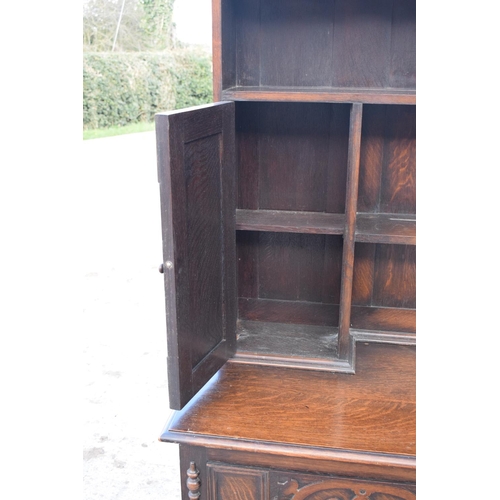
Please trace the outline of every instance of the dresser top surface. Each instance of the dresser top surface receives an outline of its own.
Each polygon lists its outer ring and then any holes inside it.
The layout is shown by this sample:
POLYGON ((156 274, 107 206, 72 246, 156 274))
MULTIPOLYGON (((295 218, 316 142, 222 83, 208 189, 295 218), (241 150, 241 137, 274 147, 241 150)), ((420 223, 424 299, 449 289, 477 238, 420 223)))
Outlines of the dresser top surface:
POLYGON ((191 436, 195 442, 197 437, 254 442, 271 443, 288 446, 299 446, 395 456, 414 457, 416 450, 416 395, 415 378, 416 366, 415 347, 360 343, 357 348, 357 361, 356 374, 331 373, 236 363, 227 363, 183 410, 175 413, 161 439, 167 441, 184 441, 191 436))

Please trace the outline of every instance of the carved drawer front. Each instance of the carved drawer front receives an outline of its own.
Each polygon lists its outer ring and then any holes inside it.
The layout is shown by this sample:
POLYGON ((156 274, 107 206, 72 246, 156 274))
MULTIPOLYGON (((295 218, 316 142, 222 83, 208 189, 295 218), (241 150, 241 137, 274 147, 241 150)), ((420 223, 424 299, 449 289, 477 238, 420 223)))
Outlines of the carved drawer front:
POLYGON ((208 490, 209 500, 269 500, 269 471, 233 466, 207 462, 208 484, 208 490))
POLYGON ((319 477, 289 474, 287 478, 286 475, 279 475, 277 480, 279 493, 276 498, 280 500, 415 500, 416 498, 414 486, 391 483, 373 482, 353 479, 335 478, 324 479, 319 477))

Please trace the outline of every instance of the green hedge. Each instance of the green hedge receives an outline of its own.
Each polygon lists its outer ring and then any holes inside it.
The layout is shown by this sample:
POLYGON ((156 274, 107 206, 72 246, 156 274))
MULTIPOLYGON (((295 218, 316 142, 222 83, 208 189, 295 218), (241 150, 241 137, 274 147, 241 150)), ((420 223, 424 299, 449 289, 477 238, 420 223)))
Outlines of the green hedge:
POLYGON ((96 53, 83 53, 83 129, 103 128, 153 120, 155 113, 168 110, 212 102, 212 74, 210 57, 206 54, 189 49, 179 49, 170 52, 146 53, 137 52, 121 53, 102 52, 96 53))

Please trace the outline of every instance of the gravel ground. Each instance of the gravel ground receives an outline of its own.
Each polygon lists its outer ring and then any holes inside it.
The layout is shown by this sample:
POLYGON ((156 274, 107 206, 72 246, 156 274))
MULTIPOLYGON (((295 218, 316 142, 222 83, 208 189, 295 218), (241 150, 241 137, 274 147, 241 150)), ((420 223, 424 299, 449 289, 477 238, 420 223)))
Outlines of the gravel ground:
POLYGON ((81 184, 86 193, 85 222, 89 225, 91 237, 84 244, 83 338, 84 378, 83 500, 132 500, 142 499, 175 500, 181 498, 178 463, 178 445, 158 442, 158 437, 170 413, 168 402, 163 280, 157 269, 162 260, 159 192, 156 174, 156 152, 154 131, 136 134, 84 141, 83 148, 85 170, 81 184))

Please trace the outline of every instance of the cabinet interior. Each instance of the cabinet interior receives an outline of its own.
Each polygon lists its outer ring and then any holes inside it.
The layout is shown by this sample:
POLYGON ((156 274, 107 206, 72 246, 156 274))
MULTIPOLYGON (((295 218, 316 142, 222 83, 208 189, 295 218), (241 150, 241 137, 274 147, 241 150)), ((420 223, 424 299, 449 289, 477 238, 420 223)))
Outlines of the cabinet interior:
POLYGON ((357 138, 351 126, 352 104, 284 102, 237 102, 235 116, 237 172, 237 196, 236 231, 238 294, 237 359, 320 368, 344 357, 339 349, 339 335, 345 338, 354 332, 360 335, 375 335, 383 341, 415 334, 415 239, 416 234, 415 171, 415 107, 410 105, 362 105, 362 126, 357 138), (350 166, 349 152, 358 138, 359 142, 359 162, 350 166), (359 170, 357 189, 349 191, 349 171, 359 170), (339 331, 339 316, 342 308, 348 313, 347 331, 339 331), (346 234, 354 230, 352 249, 345 248, 346 234), (354 206, 354 228, 346 210, 354 206), (344 271, 349 265, 354 269, 351 276, 344 271))
POLYGON ((304 100, 297 92, 310 92, 309 99, 341 101, 354 92, 365 102, 390 102, 394 99, 404 99, 415 95, 415 58, 408 56, 415 53, 416 2, 411 0, 223 0, 221 4, 222 28, 222 98, 249 100, 276 95, 280 92, 295 93, 295 100, 304 100))

